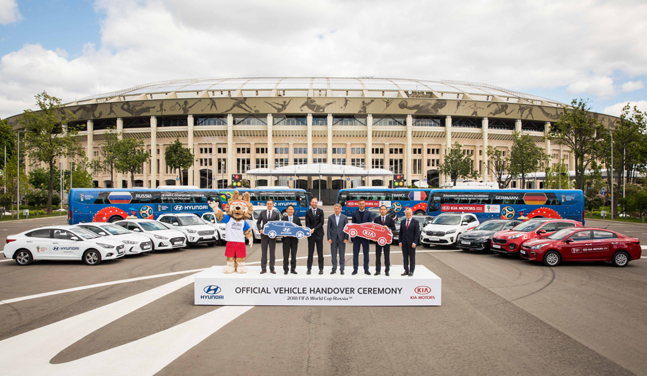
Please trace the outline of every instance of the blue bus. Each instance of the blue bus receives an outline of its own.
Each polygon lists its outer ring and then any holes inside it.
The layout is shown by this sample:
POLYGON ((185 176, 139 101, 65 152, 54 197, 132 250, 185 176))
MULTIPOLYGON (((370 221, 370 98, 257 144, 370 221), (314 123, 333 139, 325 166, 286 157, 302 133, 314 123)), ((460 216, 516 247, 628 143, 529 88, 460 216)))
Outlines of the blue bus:
MULTIPOLYGON (((79 188, 72 189, 69 195, 68 214, 68 224, 74 224, 88 222, 113 222, 130 217, 153 219, 164 213, 190 212, 200 216, 204 213, 212 211, 208 201, 216 201, 223 207, 229 200, 235 189, 199 189, 186 187, 166 188, 160 189, 143 188, 121 189, 98 188, 88 189, 79 188)), ((308 205, 306 190, 297 189, 266 187, 268 189, 237 189, 242 193, 249 192, 252 205, 264 205, 267 198, 272 198, 280 211, 284 212, 288 205, 292 203, 298 216, 304 216, 308 205)))
POLYGON ((399 216, 403 216, 405 208, 411 208, 416 216, 424 214, 435 216, 448 212, 462 212, 475 214, 480 222, 495 219, 561 218, 575 220, 584 223, 584 199, 582 190, 533 190, 511 189, 425 189, 381 188, 360 187, 356 188, 340 190, 337 202, 342 205, 342 212, 347 215, 351 215, 356 208, 359 199, 365 199, 367 208, 380 206, 384 204, 399 216))
POLYGON ((377 208, 384 205, 392 210, 399 217, 404 216, 404 209, 411 208, 415 215, 422 215, 427 213, 428 209, 428 205, 431 195, 432 189, 406 188, 388 188, 366 187, 358 187, 350 189, 343 189, 339 191, 337 202, 342 205, 342 212, 346 215, 351 216, 358 206, 359 199, 364 199, 367 208, 377 208))

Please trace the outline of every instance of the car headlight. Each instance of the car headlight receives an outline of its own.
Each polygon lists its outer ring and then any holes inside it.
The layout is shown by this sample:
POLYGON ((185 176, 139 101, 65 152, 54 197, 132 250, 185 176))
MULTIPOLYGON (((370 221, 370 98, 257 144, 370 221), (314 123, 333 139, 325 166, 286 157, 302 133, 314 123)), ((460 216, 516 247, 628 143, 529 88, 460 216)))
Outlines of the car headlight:
POLYGON ((523 234, 516 234, 518 235, 513 235, 508 238, 509 239, 515 239, 519 238, 523 236, 523 234))
POLYGON ((536 250, 541 248, 547 245, 549 243, 545 243, 536 245, 530 247, 530 249, 536 250))
POLYGON ((447 234, 451 234, 456 232, 456 229, 452 229, 445 232, 447 234))
POLYGON ((190 233, 196 233, 197 231, 189 229, 187 229, 187 232, 190 233))
POLYGON ((96 244, 104 248, 106 248, 110 249, 115 248, 115 246, 103 243, 99 243, 97 242, 96 244))
POLYGON ((121 241, 125 244, 127 244, 134 245, 139 243, 136 241, 127 240, 123 240, 121 241))
POLYGON ((154 237, 158 239, 164 240, 168 240, 168 237, 163 236, 155 234, 154 233, 154 237))

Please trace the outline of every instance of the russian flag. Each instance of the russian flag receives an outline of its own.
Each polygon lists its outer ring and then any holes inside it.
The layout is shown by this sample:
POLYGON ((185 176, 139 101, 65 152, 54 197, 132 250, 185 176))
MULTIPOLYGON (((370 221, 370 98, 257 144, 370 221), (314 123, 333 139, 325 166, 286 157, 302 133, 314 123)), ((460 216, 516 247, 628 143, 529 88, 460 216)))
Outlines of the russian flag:
POLYGON ((111 192, 108 197, 110 203, 115 204, 127 204, 131 202, 132 198, 131 194, 128 192, 111 192))
POLYGON ((415 201, 420 201, 425 200, 426 196, 426 193, 423 191, 413 191, 409 193, 409 196, 410 200, 415 201))

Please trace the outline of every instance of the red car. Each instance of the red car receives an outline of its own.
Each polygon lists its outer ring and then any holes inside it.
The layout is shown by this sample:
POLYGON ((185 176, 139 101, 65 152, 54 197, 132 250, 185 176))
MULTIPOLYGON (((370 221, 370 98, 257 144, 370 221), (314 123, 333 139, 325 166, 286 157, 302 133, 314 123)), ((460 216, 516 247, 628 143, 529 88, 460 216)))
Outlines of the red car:
POLYGON ((350 223, 344 227, 343 231, 353 238, 357 236, 371 240, 376 241, 381 247, 392 242, 393 235, 390 229, 380 225, 373 223, 368 223, 354 224, 350 223))
POLYGON ((491 247, 491 251, 497 253, 505 255, 519 254, 522 244, 531 239, 547 237, 555 232, 565 228, 574 227, 582 227, 581 223, 573 220, 557 219, 531 219, 516 226, 510 230, 497 232, 492 238, 491 247))
POLYGON ((544 239, 537 239, 528 241, 523 244, 520 253, 521 257, 529 260, 542 261, 548 266, 557 266, 563 261, 611 261, 615 266, 624 267, 632 260, 640 259, 642 252, 639 239, 626 236, 611 230, 596 228, 569 228, 557 232, 544 239))

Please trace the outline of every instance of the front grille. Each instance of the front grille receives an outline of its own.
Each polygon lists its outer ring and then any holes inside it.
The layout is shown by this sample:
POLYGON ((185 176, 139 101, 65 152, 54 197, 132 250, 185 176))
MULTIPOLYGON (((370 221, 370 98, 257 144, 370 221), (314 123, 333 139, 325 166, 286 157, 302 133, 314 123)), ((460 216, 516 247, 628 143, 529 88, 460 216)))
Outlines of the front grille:
POLYGON ((199 231, 198 234, 199 235, 203 236, 208 235, 214 235, 215 230, 208 230, 204 231, 199 231))
POLYGON ((178 237, 174 238, 171 238, 170 241, 173 244, 182 244, 184 242, 184 238, 182 237, 178 237))
POLYGON ((150 249, 152 245, 150 242, 146 242, 141 244, 141 248, 145 250, 148 249, 150 249))
POLYGON ((428 230, 430 231, 426 231, 426 234, 430 236, 444 236, 445 234, 445 232, 443 231, 434 231, 428 230))
POLYGON ((505 239, 501 239, 494 238, 491 240, 495 243, 504 244, 507 242, 505 239))

